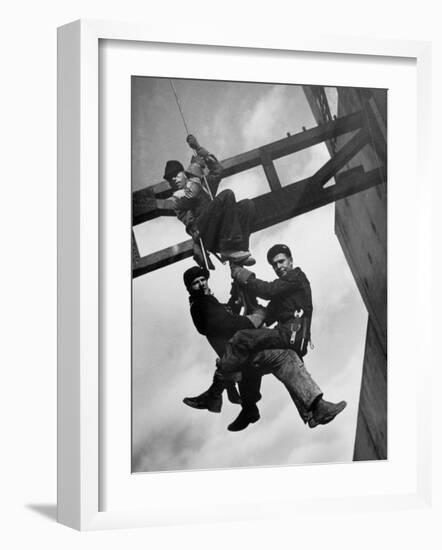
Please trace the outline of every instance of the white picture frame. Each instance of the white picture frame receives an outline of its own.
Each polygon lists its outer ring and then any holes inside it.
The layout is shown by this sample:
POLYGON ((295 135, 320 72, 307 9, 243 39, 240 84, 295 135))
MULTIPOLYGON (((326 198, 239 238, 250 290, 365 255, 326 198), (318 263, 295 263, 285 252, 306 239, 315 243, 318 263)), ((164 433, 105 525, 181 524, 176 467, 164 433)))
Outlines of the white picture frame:
MULTIPOLYGON (((209 510, 203 504, 178 502, 174 505, 134 507, 123 505, 104 511, 100 499, 100 483, 104 482, 101 469, 100 392, 101 355, 100 351, 101 313, 101 262, 99 213, 101 209, 99 167, 99 45, 101 40, 136 42, 173 44, 179 51, 180 45, 205 47, 228 47, 234 56, 236 49, 253 48, 283 53, 292 51, 341 56, 371 56, 413 59, 417 68, 417 164, 420 185, 416 190, 419 205, 431 202, 428 154, 430 103, 428 99, 430 74, 430 44, 425 42, 370 40, 352 37, 332 37, 312 39, 298 35, 294 38, 282 37, 278 43, 267 44, 264 38, 225 40, 220 36, 204 36, 204 31, 194 35, 190 45, 186 29, 170 37, 161 31, 134 24, 94 21, 77 21, 60 28, 58 40, 58 286, 58 522, 82 530, 224 520, 261 517, 267 497, 257 500, 251 495, 246 512, 242 500, 220 514, 217 509, 209 510)), ((430 376, 431 360, 420 365, 421 377, 416 382, 416 483, 413 488, 378 494, 336 496, 332 507, 339 510, 426 506, 431 496, 430 437, 427 419, 430 409, 424 390, 430 376)), ((421 207, 418 217, 416 278, 420 288, 418 303, 423 318, 425 339, 430 337, 431 281, 429 240, 430 221, 421 207)), ((300 501, 288 498, 282 490, 267 498, 284 500, 286 514, 330 508, 330 494, 300 501)), ((239 472, 223 472, 221 476, 246 476, 250 474, 243 470, 239 472)), ((168 473, 155 481, 156 489, 166 485, 168 473)), ((207 480, 214 473, 201 471, 201 479, 207 480)), ((290 469, 284 468, 284 476, 290 475, 290 469)))

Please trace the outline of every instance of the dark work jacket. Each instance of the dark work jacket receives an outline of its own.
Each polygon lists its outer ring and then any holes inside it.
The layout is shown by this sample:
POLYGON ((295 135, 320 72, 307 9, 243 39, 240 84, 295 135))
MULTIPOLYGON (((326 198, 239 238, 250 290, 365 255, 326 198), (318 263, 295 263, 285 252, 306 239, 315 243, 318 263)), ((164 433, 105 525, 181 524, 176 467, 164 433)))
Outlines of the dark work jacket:
POLYGON ((231 312, 227 306, 221 303, 212 295, 198 295, 189 297, 191 315, 194 324, 199 333, 205 335, 212 346, 220 357, 223 354, 226 343, 238 330, 254 328, 250 320, 247 318, 231 312))
POLYGON ((247 281, 247 288, 258 297, 270 301, 267 307, 266 324, 269 326, 276 321, 281 325, 290 330, 290 324, 294 318, 294 311, 301 309, 304 311, 303 322, 304 332, 302 335, 306 340, 306 344, 310 339, 310 328, 313 309, 310 283, 302 270, 298 266, 280 278, 270 282, 263 281, 252 275, 247 281))

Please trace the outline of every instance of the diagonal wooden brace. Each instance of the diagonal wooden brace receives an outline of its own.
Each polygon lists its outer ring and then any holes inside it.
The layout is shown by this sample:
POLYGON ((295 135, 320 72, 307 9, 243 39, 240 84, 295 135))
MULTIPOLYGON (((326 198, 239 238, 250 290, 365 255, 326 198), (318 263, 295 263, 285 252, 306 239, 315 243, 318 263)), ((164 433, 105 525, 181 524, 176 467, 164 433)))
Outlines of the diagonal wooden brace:
MULTIPOLYGON (((256 210, 256 222, 252 232, 256 232, 328 204, 335 201, 365 190, 382 183, 382 176, 378 168, 365 173, 361 166, 339 173, 336 185, 324 188, 313 187, 317 190, 312 194, 312 178, 308 178, 280 189, 260 196, 253 199, 256 210)), ((139 260, 133 270, 133 278, 166 266, 192 256, 193 252, 193 241, 189 240, 148 255, 139 260)))

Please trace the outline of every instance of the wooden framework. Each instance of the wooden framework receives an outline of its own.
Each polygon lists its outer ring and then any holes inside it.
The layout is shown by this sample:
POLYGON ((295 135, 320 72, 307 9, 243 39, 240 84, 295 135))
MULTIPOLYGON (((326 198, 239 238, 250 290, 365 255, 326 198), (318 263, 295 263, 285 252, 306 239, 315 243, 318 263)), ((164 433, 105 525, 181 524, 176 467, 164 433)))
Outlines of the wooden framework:
MULTIPOLYGON (((328 121, 310 129, 227 159, 221 162, 223 169, 223 177, 234 175, 258 166, 262 166, 271 191, 253 199, 256 210, 256 223, 251 232, 258 231, 379 184, 385 179, 384 165, 366 173, 362 167, 341 172, 347 163, 367 144, 375 147, 380 161, 386 160, 385 142, 374 124, 374 115, 370 101, 366 101, 362 110, 343 117, 328 121), (273 161, 323 142, 329 146, 339 135, 352 133, 351 137, 345 145, 312 176, 282 187, 273 161), (332 185, 324 187, 334 177, 336 182, 332 185)), ((174 216, 172 201, 167 199, 172 194, 169 184, 164 181, 133 193, 133 226, 137 225, 160 216, 174 216)), ((133 278, 137 277, 191 256, 193 247, 191 239, 140 258, 134 235, 133 238, 133 278)), ((216 195, 217 188, 213 187, 212 192, 216 195)))

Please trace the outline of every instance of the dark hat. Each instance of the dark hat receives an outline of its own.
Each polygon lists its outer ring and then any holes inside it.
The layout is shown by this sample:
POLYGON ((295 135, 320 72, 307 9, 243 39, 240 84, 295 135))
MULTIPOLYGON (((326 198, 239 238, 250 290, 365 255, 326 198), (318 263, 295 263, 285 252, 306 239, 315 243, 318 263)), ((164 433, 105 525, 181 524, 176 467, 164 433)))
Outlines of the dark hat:
POLYGON ((292 258, 292 254, 290 250, 286 245, 282 244, 277 244, 272 246, 269 250, 267 254, 267 261, 271 264, 274 257, 279 254, 283 254, 287 256, 288 258, 292 258))
POLYGON ((202 267, 198 266, 193 266, 185 271, 183 275, 183 281, 188 291, 191 285, 196 278, 201 276, 205 278, 205 279, 209 279, 210 274, 208 270, 202 267))
POLYGON ((165 167, 164 179, 168 181, 173 178, 177 176, 177 174, 185 170, 184 169, 183 165, 178 161, 174 160, 168 160, 165 167))
POLYGON ((201 179, 204 175, 204 174, 200 165, 201 164, 195 163, 191 163, 185 171, 185 174, 189 177, 197 177, 201 179))

